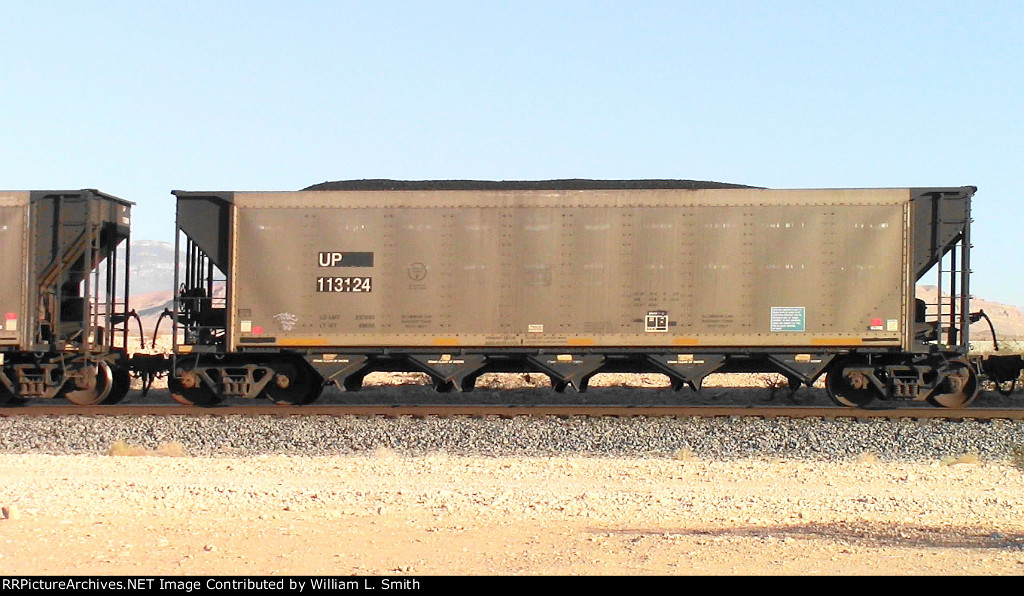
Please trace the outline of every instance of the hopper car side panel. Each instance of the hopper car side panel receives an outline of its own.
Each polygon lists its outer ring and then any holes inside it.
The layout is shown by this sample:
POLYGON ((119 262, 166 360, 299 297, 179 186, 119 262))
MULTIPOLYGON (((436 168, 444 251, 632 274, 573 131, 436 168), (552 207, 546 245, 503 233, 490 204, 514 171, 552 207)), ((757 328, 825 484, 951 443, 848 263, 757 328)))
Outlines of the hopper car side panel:
POLYGON ((27 304, 26 260, 28 219, 28 193, 0 193, 0 275, 4 281, 0 287, 0 347, 8 346, 22 350, 26 344, 26 329, 31 317, 27 304))
POLYGON ((730 205, 720 191, 637 191, 592 197, 529 193, 490 193, 448 198, 384 195, 353 197, 351 193, 246 197, 236 195, 232 274, 234 306, 230 311, 232 348, 254 345, 292 347, 338 346, 463 347, 637 346, 642 347, 715 346, 900 346, 906 342, 908 282, 906 217, 907 192, 859 195, 855 204, 838 203, 826 193, 776 201, 782 191, 749 193, 730 205))

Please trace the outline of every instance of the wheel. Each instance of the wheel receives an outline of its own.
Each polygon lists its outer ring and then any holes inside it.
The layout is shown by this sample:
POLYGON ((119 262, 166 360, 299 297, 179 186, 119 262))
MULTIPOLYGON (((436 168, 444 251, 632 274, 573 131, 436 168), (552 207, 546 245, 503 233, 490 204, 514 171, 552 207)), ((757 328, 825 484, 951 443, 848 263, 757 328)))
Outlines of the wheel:
POLYGON ((843 360, 836 360, 826 376, 825 383, 828 396, 838 405, 855 408, 864 406, 870 403, 875 399, 876 395, 868 379, 863 373, 851 370, 847 373, 847 367, 854 367, 860 365, 859 361, 851 359, 843 360))
MULTIPOLYGON (((168 386, 172 399, 183 405, 193 405, 201 407, 213 407, 224 401, 222 397, 204 383, 194 371, 182 371, 168 376, 168 386)), ((211 375, 216 374, 210 371, 211 375)))
POLYGON ((100 362, 95 365, 87 365, 72 375, 71 382, 75 389, 64 390, 63 395, 71 402, 77 405, 93 405, 103 403, 111 393, 114 383, 113 374, 108 364, 100 362))
POLYGON ((948 408, 961 408, 973 401, 979 392, 980 387, 976 374, 970 366, 961 362, 954 362, 944 378, 928 399, 931 404, 948 408))
POLYGON ((131 387, 131 375, 129 370, 120 368, 112 369, 112 380, 113 384, 109 394, 105 399, 101 400, 100 404, 107 405, 115 404, 122 401, 129 391, 131 387))
POLYGON ((264 395, 272 401, 280 405, 303 405, 311 403, 320 395, 323 385, 309 369, 295 361, 288 360, 273 362, 269 366, 273 371, 273 377, 263 390, 264 395))

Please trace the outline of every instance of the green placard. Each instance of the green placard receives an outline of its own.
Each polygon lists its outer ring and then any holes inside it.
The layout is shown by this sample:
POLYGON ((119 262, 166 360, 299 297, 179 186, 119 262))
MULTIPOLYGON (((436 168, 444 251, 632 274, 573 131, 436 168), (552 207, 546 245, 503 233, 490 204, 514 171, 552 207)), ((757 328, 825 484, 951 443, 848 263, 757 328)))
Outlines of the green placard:
POLYGON ((806 307, 771 307, 771 320, 770 328, 772 332, 804 332, 806 321, 806 307))

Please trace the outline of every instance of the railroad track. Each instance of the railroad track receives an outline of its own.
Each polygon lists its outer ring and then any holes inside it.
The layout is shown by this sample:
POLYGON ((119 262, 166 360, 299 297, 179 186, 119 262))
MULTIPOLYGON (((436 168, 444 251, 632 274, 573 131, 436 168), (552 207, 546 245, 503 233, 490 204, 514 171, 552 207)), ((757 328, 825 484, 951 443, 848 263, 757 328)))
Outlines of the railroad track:
POLYGON ((546 405, 524 406, 468 405, 347 405, 343 404, 299 406, 265 405, 232 405, 210 408, 175 405, 154 405, 148 404, 101 406, 30 405, 13 408, 0 408, 0 417, 130 416, 212 416, 216 417, 239 416, 305 416, 409 417, 416 418, 439 417, 594 417, 639 417, 714 418, 718 417, 860 419, 1024 420, 1024 408, 978 408, 950 409, 927 407, 899 408, 852 408, 778 405, 772 406, 751 405, 717 406, 673 406, 546 405))

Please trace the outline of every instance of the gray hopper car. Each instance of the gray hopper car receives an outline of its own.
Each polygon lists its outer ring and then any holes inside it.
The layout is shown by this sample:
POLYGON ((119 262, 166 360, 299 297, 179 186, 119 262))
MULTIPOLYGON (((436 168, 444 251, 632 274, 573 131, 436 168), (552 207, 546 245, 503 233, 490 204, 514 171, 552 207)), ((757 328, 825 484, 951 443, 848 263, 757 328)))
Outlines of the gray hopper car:
POLYGON ((657 372, 667 375, 675 388, 696 388, 712 372, 778 372, 795 388, 826 375, 827 392, 840 405, 861 406, 876 398, 924 400, 947 407, 966 406, 978 393, 977 367, 968 359, 970 206, 975 187, 776 190, 684 181, 424 182, 356 181, 297 192, 175 192, 182 263, 175 308, 175 365, 169 381, 175 400, 210 406, 229 396, 262 397, 285 403, 309 403, 328 382, 355 391, 372 371, 418 371, 428 373, 439 391, 469 391, 484 372, 537 372, 549 375, 556 390, 585 390, 592 375, 601 372, 657 372), (943 303, 927 306, 915 297, 916 281, 936 270, 943 303))
POLYGON ((94 190, 64 191, 0 191, 0 305, 0 405, 19 404, 30 398, 64 397, 78 404, 112 403, 120 400, 130 387, 130 365, 125 347, 127 342, 128 244, 132 203, 94 190))

